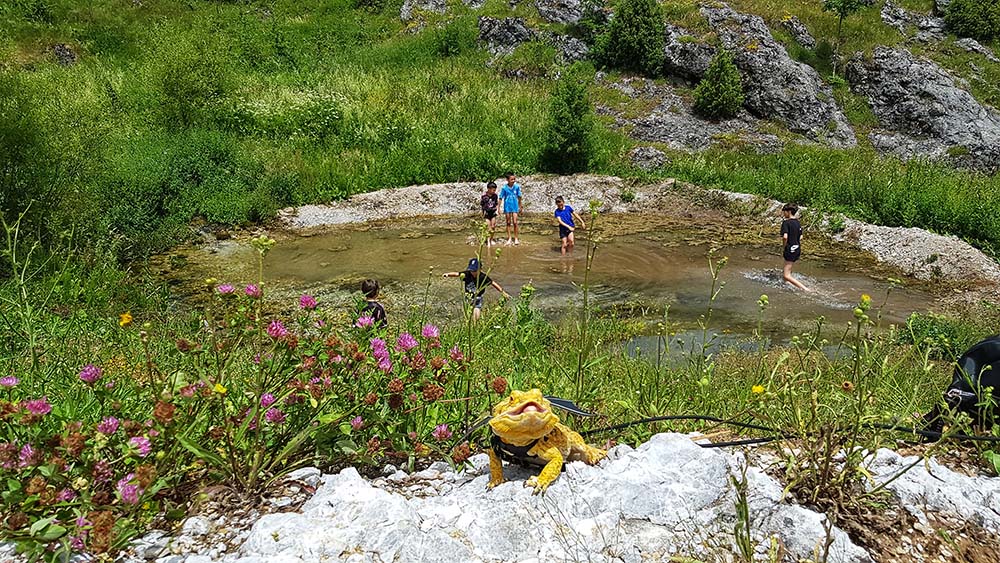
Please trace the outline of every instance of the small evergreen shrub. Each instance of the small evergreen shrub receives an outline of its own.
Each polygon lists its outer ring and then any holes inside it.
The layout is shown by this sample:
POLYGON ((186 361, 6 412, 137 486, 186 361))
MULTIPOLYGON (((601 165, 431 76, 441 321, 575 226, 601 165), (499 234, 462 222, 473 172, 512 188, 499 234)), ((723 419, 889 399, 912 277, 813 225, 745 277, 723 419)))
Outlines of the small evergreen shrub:
POLYGON ((988 40, 1000 36, 1000 0, 953 0, 949 5, 945 14, 945 22, 949 29, 959 36, 972 37, 977 39, 988 40))
POLYGON ((694 109, 701 115, 713 119, 733 117, 738 111, 744 100, 740 75, 733 61, 732 54, 721 48, 710 64, 703 79, 696 88, 694 93, 695 99, 694 109))
POLYGON ((657 74, 662 64, 664 45, 664 19, 662 9, 657 0, 623 0, 608 27, 608 31, 595 41, 595 49, 600 60, 606 65, 626 70, 631 70, 651 75, 657 74))
POLYGON ((545 134, 545 143, 540 156, 539 169, 556 173, 574 173, 587 170, 593 149, 592 135, 593 127, 593 116, 587 90, 587 77, 583 66, 576 64, 569 68, 560 79, 552 96, 549 121, 545 134))

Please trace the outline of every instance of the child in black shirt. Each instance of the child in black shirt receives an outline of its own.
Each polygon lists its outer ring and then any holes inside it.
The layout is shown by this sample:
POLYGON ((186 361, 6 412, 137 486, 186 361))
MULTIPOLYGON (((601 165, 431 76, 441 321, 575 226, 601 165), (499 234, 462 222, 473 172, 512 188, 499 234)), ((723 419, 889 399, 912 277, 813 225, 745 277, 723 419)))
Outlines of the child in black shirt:
POLYGON ((809 291, 809 289, 792 276, 791 270, 794 264, 801 256, 801 244, 802 230, 799 220, 792 217, 798 212, 798 208, 793 204, 787 204, 783 207, 782 212, 784 219, 781 226, 781 233, 783 241, 783 257, 785 261, 783 271, 783 277, 786 282, 804 291, 809 291))
POLYGON ((372 279, 366 279, 361 284, 361 290, 366 299, 366 303, 361 310, 360 318, 366 317, 370 317, 373 321, 374 326, 380 329, 385 329, 387 325, 387 320, 384 307, 376 300, 378 296, 380 288, 379 281, 372 279))
POLYGON ((481 198, 481 206, 484 219, 485 219, 488 231, 487 240, 487 246, 489 247, 495 244, 494 236, 496 223, 498 204, 497 186, 495 182, 491 181, 487 184, 486 191, 481 198))

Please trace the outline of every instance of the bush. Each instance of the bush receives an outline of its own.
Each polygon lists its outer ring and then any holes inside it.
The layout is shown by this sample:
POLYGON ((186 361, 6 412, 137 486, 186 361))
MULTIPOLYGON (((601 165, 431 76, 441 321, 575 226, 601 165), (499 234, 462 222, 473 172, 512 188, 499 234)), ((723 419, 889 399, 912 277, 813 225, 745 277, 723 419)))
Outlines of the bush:
POLYGON ((593 149, 592 140, 593 118, 587 90, 586 74, 581 65, 575 65, 567 70, 560 80, 552 96, 549 123, 546 131, 545 144, 541 153, 539 165, 540 169, 556 173, 573 173, 587 170, 593 149))
POLYGON ((229 90, 229 82, 225 71, 226 65, 218 54, 220 50, 207 46, 181 45, 169 55, 159 72, 158 83, 162 99, 161 110, 164 121, 168 126, 183 128, 191 125, 198 121, 208 107, 221 100, 229 90))
POLYGON ((664 21, 662 9, 656 0, 623 0, 609 26, 608 32, 596 40, 595 47, 599 60, 608 65, 622 69, 642 72, 649 75, 658 74, 662 63, 664 44, 664 21))
POLYGON ((945 20, 949 29, 959 36, 971 37, 985 40, 989 40, 1000 35, 1000 0, 952 0, 946 11, 945 20))
POLYGON ((704 77, 695 90, 695 110, 706 117, 713 119, 732 117, 737 113, 744 100, 740 75, 733 61, 732 56, 728 51, 721 49, 712 61, 704 77))
POLYGON ((473 49, 476 43, 477 29, 468 18, 458 18, 447 23, 444 27, 435 29, 433 43, 435 53, 441 57, 456 56, 473 49))

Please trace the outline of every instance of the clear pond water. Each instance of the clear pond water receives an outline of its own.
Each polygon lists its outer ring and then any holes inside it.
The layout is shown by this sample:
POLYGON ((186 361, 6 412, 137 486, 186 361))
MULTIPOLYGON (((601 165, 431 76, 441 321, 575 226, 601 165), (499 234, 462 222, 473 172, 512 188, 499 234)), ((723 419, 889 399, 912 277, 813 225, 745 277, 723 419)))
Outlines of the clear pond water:
MULTIPOLYGON (((265 260, 265 280, 271 287, 293 296, 304 290, 347 307, 361 280, 370 277, 380 280, 389 315, 405 315, 414 307, 426 307, 433 318, 459 316, 461 309, 461 285, 457 279, 441 279, 441 273, 462 270, 477 251, 475 222, 468 217, 414 219, 341 227, 303 235, 283 235, 265 260)), ((592 303, 605 310, 624 305, 632 316, 644 316, 653 327, 669 304, 669 320, 689 331, 707 311, 711 286, 708 251, 724 237, 724 227, 686 226, 662 218, 631 215, 602 216, 600 240, 590 277, 592 303)), ((841 332, 861 294, 871 294, 876 305, 883 304, 889 284, 872 261, 827 252, 814 256, 807 237, 804 242, 804 258, 796 267, 796 272, 813 293, 794 291, 781 281, 780 243, 775 235, 773 244, 722 244, 715 257, 729 257, 719 279, 725 284, 715 301, 711 326, 725 334, 748 335, 758 323, 758 297, 767 293, 770 304, 764 315, 763 328, 772 339, 783 340, 812 326, 820 315, 841 332)), ((528 282, 536 289, 533 303, 552 319, 579 309, 586 266, 587 233, 581 232, 573 256, 561 257, 558 237, 545 218, 527 219, 520 245, 483 250, 482 261, 492 277, 514 296, 528 282)), ((238 284, 255 280, 255 251, 242 241, 222 241, 210 253, 192 251, 185 264, 170 275, 200 280, 209 275, 238 284)), ((902 322, 913 311, 927 309, 935 297, 920 288, 893 289, 881 310, 885 322, 902 322)), ((500 295, 490 288, 486 297, 488 306, 496 306, 500 295)))

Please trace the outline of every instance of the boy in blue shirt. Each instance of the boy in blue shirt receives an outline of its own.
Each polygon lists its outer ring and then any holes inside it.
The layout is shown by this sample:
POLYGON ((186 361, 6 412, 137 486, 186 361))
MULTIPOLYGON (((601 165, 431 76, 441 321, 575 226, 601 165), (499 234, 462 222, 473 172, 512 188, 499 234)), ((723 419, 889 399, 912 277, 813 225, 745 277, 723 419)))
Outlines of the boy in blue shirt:
POLYGON ((508 237, 507 244, 511 243, 511 231, 513 228, 513 244, 518 245, 519 241, 518 212, 520 213, 522 198, 521 186, 515 182, 516 179, 513 173, 508 172, 505 176, 507 180, 500 193, 499 198, 502 203, 506 221, 506 229, 508 237))
POLYGON ((585 221, 575 212, 571 206, 565 205, 563 196, 558 196, 555 200, 557 208, 554 212, 554 216, 558 222, 559 226, 559 233, 562 243, 561 253, 565 255, 573 250, 574 244, 574 233, 576 226, 574 219, 579 220, 581 227, 586 228, 585 221))

